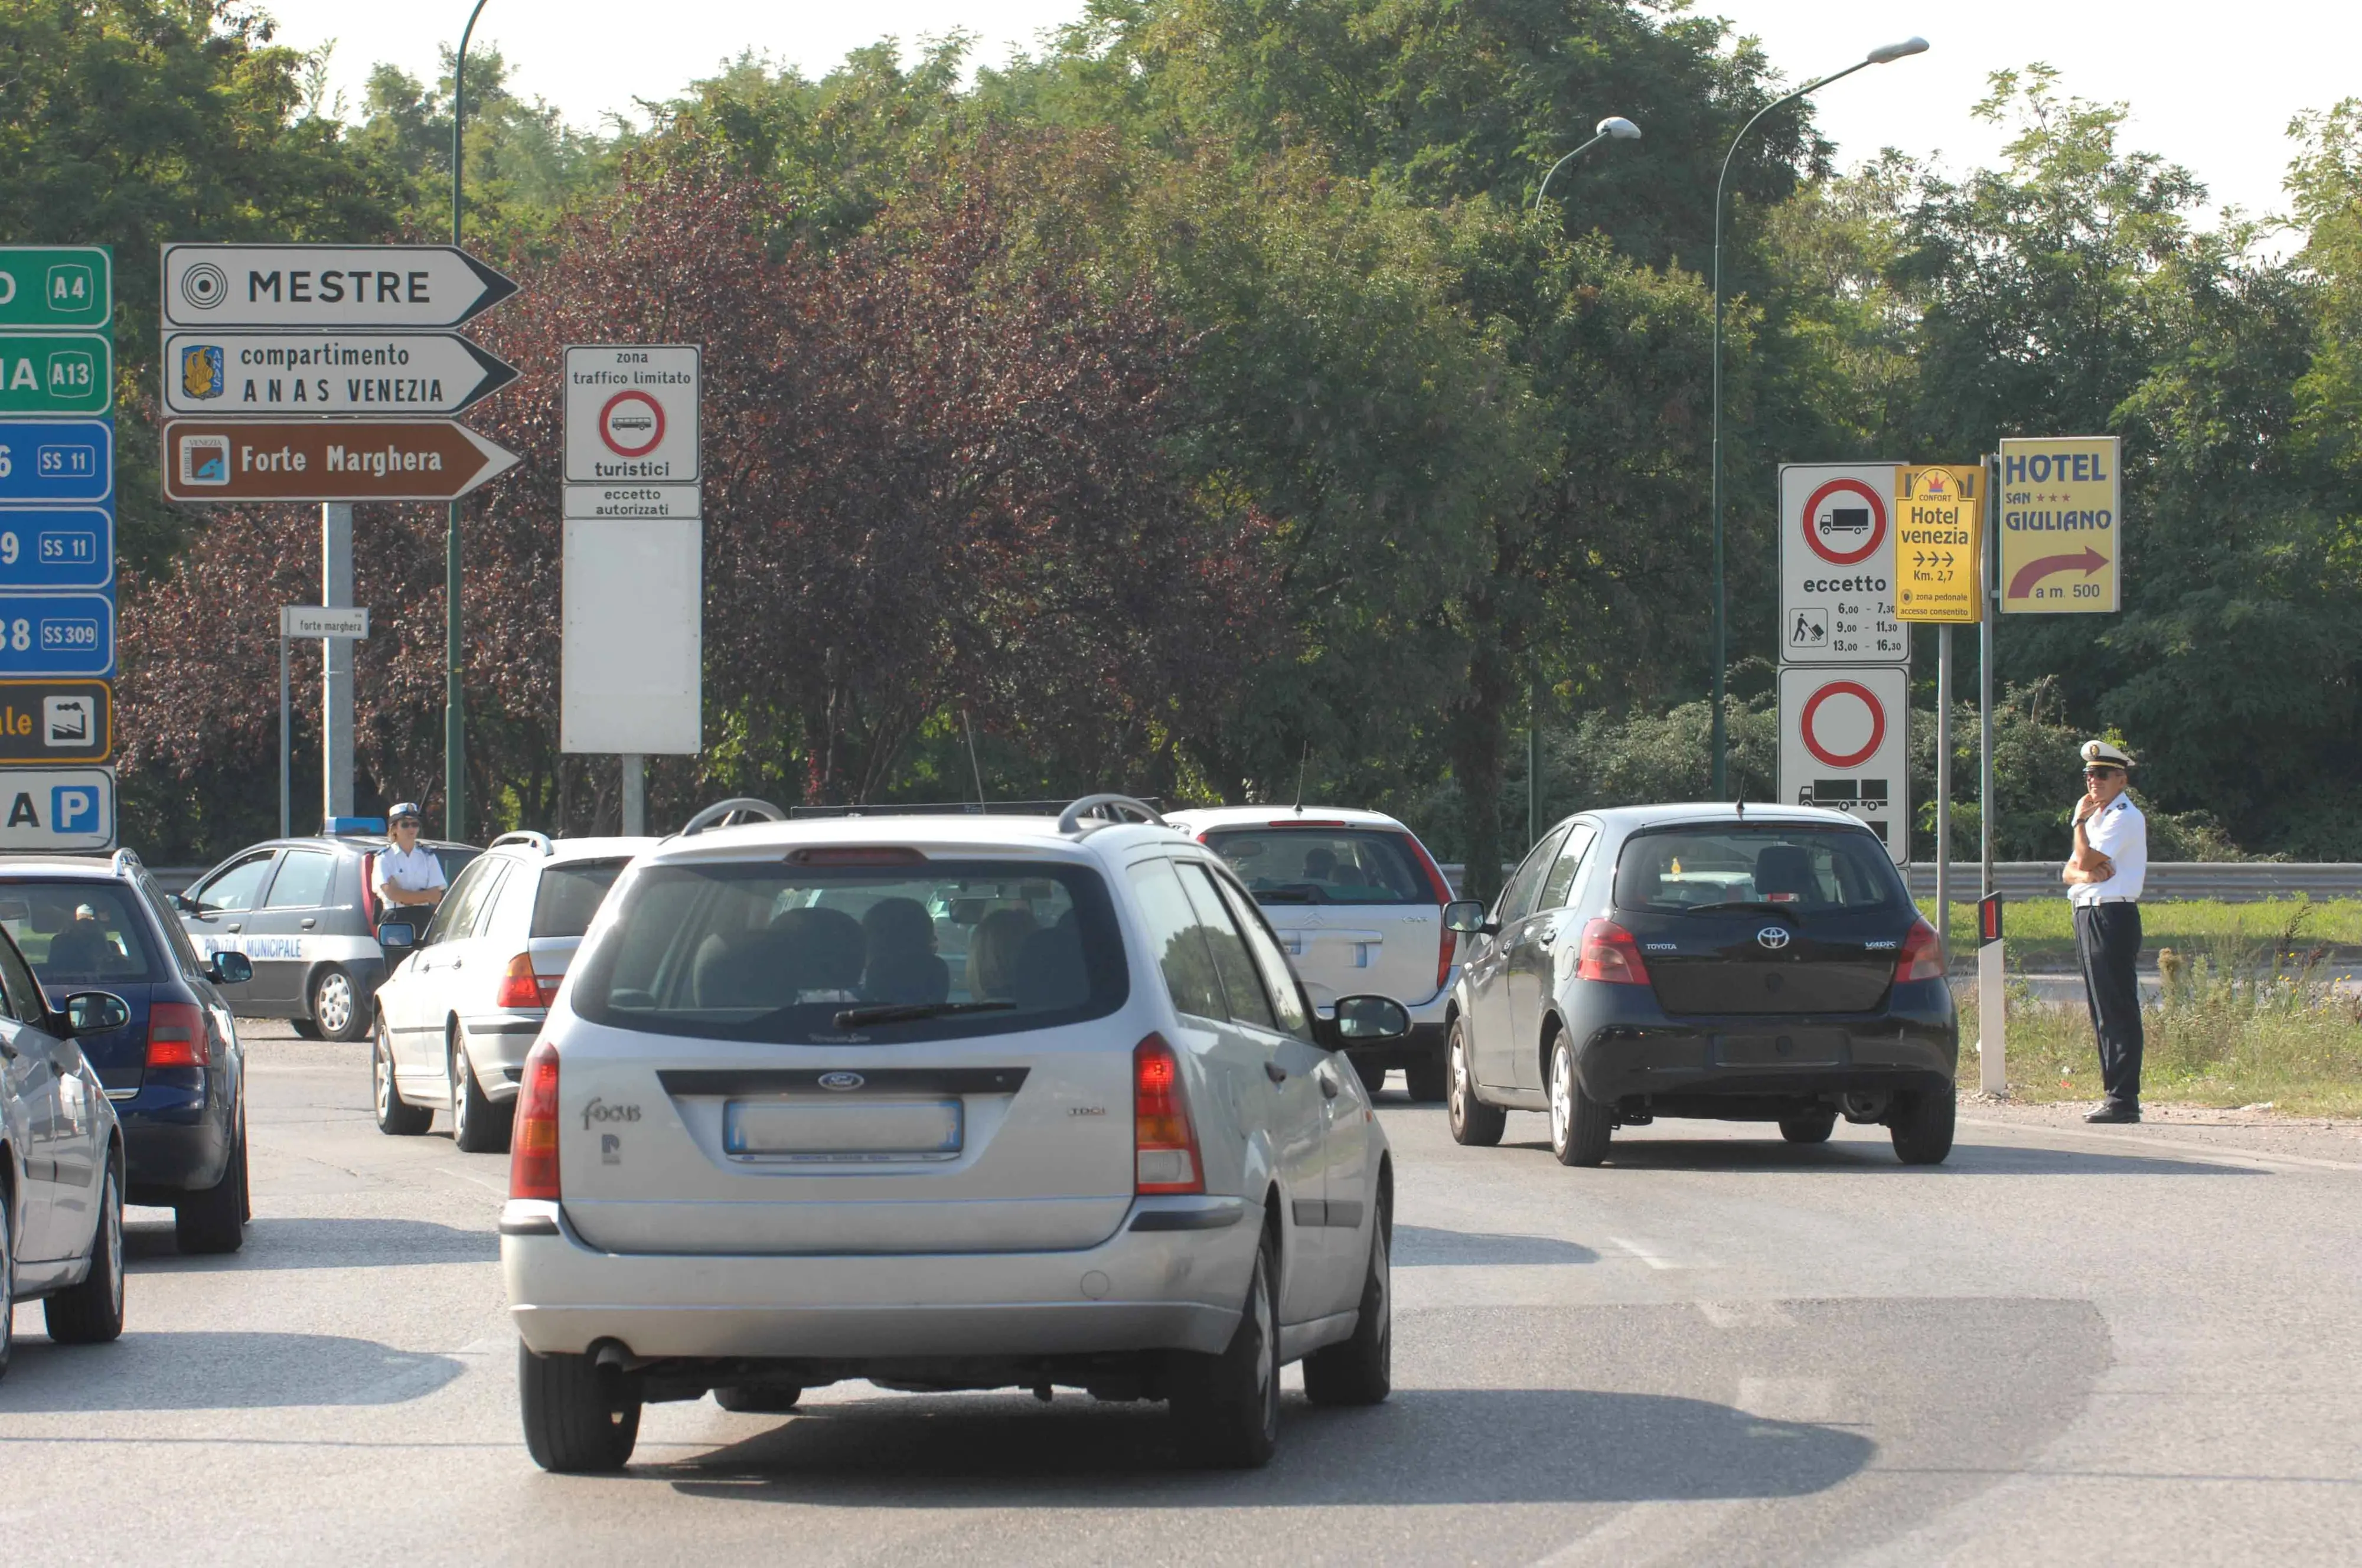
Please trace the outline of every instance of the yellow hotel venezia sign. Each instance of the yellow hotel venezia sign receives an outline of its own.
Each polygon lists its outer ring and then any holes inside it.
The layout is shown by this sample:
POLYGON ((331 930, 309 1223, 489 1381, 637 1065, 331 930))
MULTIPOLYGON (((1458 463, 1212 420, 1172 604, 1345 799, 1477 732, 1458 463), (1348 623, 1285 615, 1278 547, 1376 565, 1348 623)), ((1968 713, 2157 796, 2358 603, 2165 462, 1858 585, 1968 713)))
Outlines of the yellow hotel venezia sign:
POLYGON ((1908 465, 1896 469, 1895 520, 1896 606, 1898 618, 1904 622, 1975 624, 1981 620, 1982 528, 1985 497, 1981 468, 1948 465, 1908 465))

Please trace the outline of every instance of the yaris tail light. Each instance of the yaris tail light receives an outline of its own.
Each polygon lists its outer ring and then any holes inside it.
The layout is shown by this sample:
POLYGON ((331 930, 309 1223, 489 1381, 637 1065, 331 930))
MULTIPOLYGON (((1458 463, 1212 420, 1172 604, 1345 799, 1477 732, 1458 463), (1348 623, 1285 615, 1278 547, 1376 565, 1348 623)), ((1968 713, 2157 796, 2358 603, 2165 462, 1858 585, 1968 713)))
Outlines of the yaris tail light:
POLYGON ((1603 916, 1588 920, 1581 936, 1578 977, 1615 984, 1649 985, 1650 979, 1642 955, 1633 935, 1618 923, 1603 916))
POLYGON ((1175 1050, 1161 1035, 1153 1033, 1142 1039, 1134 1049, 1136 1192, 1142 1194, 1201 1193, 1205 1190, 1202 1163, 1175 1050))
POLYGON ((1896 983, 1901 983, 1945 977, 1948 968, 1947 955, 1937 933, 1925 919, 1916 920, 1904 938, 1899 953, 1893 978, 1896 983))
POLYGON ((542 1039, 532 1047, 524 1066, 513 1125, 510 1198, 555 1200, 561 1198, 558 1151, 558 1106, 559 1060, 554 1043, 542 1039))

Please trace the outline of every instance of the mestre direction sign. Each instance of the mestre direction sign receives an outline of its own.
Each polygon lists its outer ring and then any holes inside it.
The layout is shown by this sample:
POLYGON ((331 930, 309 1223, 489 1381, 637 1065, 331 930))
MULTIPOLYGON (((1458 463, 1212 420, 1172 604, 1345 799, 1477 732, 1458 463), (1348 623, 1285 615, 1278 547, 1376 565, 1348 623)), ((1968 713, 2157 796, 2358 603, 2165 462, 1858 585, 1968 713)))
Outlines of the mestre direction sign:
POLYGON ((299 333, 172 333, 164 340, 165 404, 170 413, 210 416, 373 416, 457 414, 515 380, 517 370, 458 334, 320 330, 299 333))
POLYGON ((466 494, 516 464, 518 457, 456 423, 440 420, 243 421, 171 420, 164 426, 163 481, 167 499, 187 502, 271 501, 448 501, 466 494))
POLYGON ((457 326, 516 292, 515 282, 452 246, 259 245, 176 243, 162 247, 162 313, 167 328, 361 328, 432 329, 457 326))
POLYGON ((2116 437, 2007 438, 1999 442, 2000 561, 2001 608, 2004 613, 2114 613, 2119 606, 2122 558, 2120 441, 2116 437))

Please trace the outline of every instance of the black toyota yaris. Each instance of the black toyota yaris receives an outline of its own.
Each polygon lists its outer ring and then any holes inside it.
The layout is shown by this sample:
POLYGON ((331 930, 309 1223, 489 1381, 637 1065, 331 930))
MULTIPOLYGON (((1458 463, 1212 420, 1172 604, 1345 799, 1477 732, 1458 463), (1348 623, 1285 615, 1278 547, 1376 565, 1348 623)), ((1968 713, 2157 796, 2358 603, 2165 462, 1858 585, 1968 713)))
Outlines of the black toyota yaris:
POLYGON ((1881 839, 1854 818, 1824 809, 1687 804, 1589 812, 1557 824, 1518 867, 1488 912, 1472 901, 1451 906, 1446 923, 1473 936, 1449 1023, 1451 1127, 1462 1144, 1497 1143, 1507 1108, 1548 1111, 1554 1154, 1568 1165, 1602 1163, 1616 1128, 1669 1116, 1773 1121, 1790 1143, 1827 1140, 1838 1118, 1886 1126, 1904 1164, 1940 1164, 1953 1144, 1958 1023, 1937 933, 1921 918, 1881 839))

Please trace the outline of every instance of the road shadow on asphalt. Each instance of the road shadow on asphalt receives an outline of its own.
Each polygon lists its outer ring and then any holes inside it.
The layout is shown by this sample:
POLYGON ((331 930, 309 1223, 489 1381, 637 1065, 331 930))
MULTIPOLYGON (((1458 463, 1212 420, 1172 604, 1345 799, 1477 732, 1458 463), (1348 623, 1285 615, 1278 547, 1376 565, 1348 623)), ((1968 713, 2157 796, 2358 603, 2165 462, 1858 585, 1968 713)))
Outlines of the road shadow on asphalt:
POLYGON ((1392 1262, 1397 1267, 1462 1265, 1534 1265, 1595 1264, 1600 1254, 1585 1246, 1551 1237, 1450 1231, 1398 1223, 1394 1227, 1392 1262))
POLYGON ((126 1274, 236 1272, 498 1262, 499 1238, 491 1230, 467 1230, 433 1222, 396 1218, 263 1218, 248 1222, 242 1249, 234 1253, 184 1254, 178 1250, 171 1221, 127 1218, 125 1231, 126 1274))
MULTIPOLYGON (((1615 1140, 1606 1163, 1607 1168, 1694 1172, 1732 1171, 1806 1174, 1855 1170, 1918 1176, 2028 1175, 2253 1176, 2270 1174, 2257 1167, 2169 1158, 1959 1142, 1946 1163, 1934 1166, 1904 1166, 1884 1143, 1847 1141, 1814 1145, 1792 1145, 1775 1137, 1760 1140, 1652 1138, 1615 1140)), ((1550 1154, 1547 1142, 1523 1142, 1501 1146, 1550 1154)))
POLYGON ((1312 1407, 1291 1395, 1284 1409, 1279 1455, 1262 1472, 1208 1472, 1188 1467, 1162 1405, 1092 1407, 1082 1396, 1044 1408, 1023 1397, 905 1396, 818 1406, 772 1430, 681 1463, 633 1468, 690 1496, 858 1507, 1004 1507, 1285 1506, 1609 1502, 1790 1497, 1828 1489, 1864 1469, 1876 1451, 1868 1437, 1836 1427, 1761 1419, 1726 1405, 1681 1397, 1570 1390, 1401 1389, 1385 1405, 1353 1411, 1312 1407))
POLYGON ((36 1335, 19 1334, 7 1376, 0 1385, 0 1413, 221 1409, 398 1405, 431 1394, 460 1375, 465 1364, 451 1356, 400 1351, 375 1342, 339 1336, 271 1332, 139 1332, 134 1329, 110 1345, 57 1345, 36 1335))

